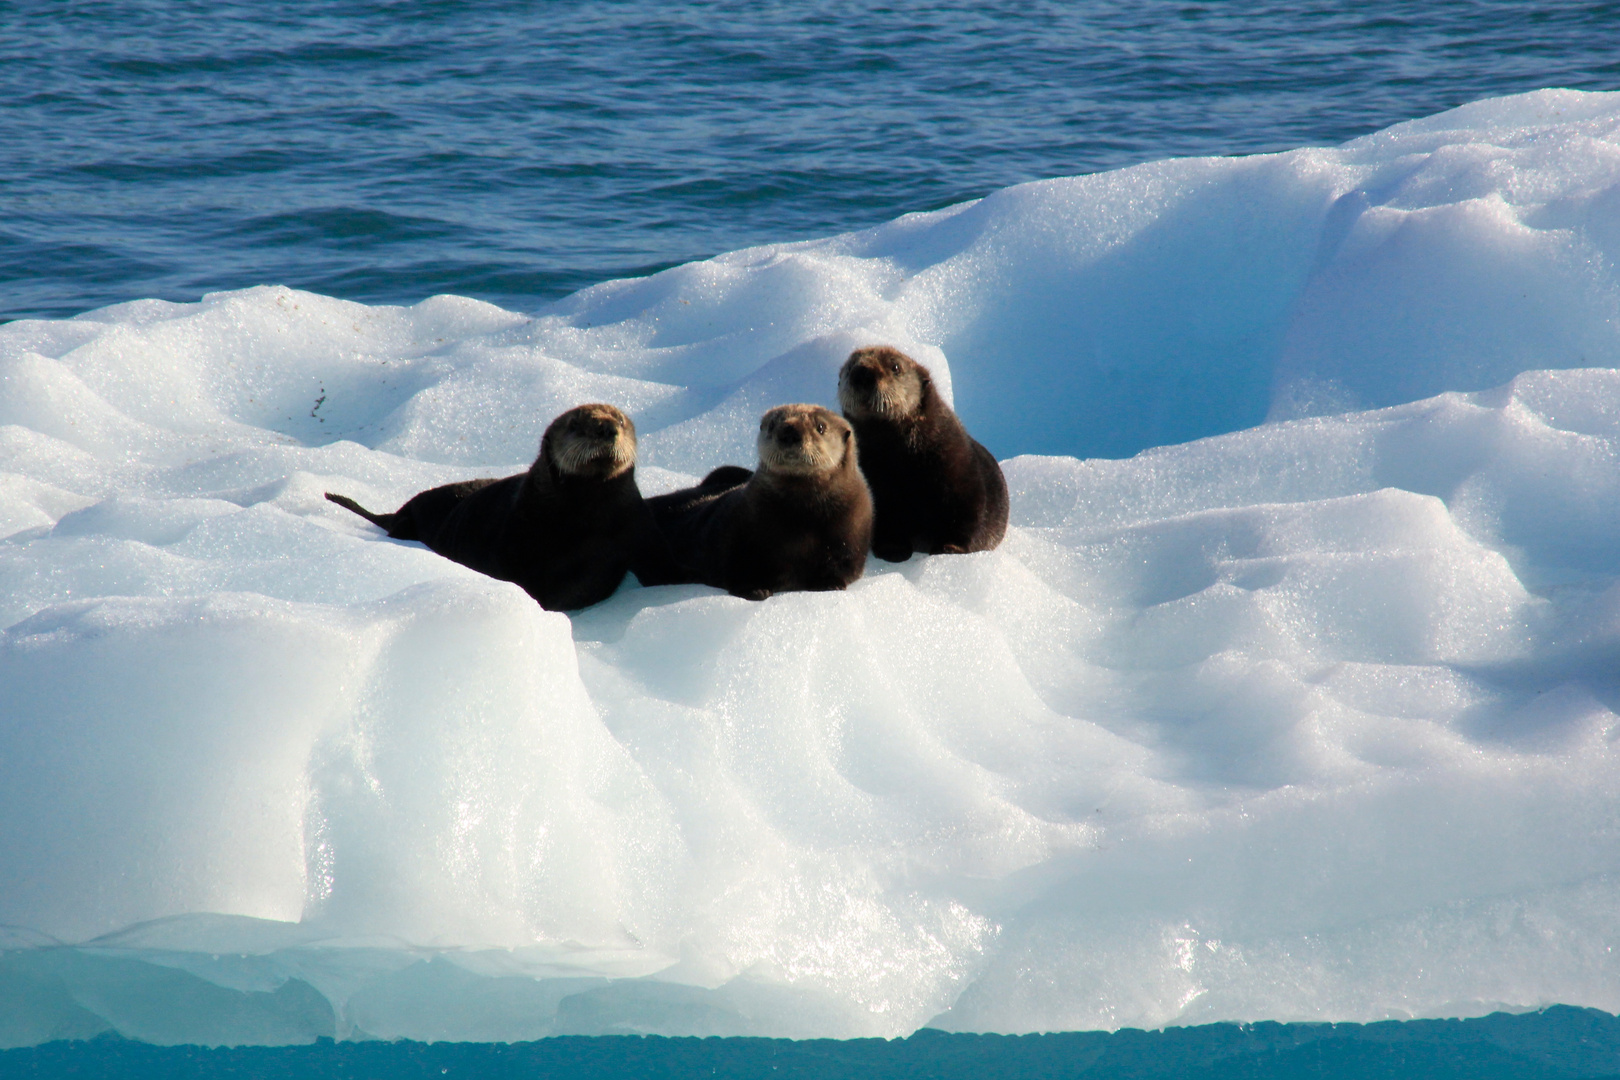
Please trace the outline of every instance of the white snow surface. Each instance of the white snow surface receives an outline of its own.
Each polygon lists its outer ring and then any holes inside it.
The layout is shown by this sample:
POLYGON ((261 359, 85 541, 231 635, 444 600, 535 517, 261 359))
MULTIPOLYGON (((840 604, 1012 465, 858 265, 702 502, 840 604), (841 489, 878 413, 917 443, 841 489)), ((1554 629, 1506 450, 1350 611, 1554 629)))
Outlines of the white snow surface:
POLYGON ((1475 104, 1335 147, 1247 158, 1176 160, 1011 188, 976 202, 821 241, 756 248, 584 291, 528 317, 455 296, 377 308, 271 286, 0 326, 0 776, 0 1046, 112 1029, 154 1042, 304 1042, 317 1036, 503 1040, 563 1033, 901 1035, 922 1026, 1012 1032, 1205 1022, 1464 1015, 1560 1003, 1620 1008, 1620 95, 1547 91, 1475 104), (666 491, 725 461, 749 464, 757 414, 780 401, 834 402, 836 367, 853 346, 893 343, 932 366, 971 429, 1005 462, 1014 524, 997 552, 877 563, 849 591, 746 602, 700 586, 623 589, 572 619, 323 502, 328 489, 384 510, 438 482, 518 471, 555 413, 586 400, 619 403, 642 431, 642 490, 666 491))

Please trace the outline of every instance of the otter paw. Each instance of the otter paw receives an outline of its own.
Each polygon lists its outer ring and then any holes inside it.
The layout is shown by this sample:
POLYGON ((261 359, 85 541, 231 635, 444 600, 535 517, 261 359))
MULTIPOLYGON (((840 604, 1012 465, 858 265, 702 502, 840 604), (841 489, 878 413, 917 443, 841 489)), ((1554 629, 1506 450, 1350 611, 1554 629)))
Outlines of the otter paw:
POLYGON ((892 562, 902 562, 908 560, 912 554, 912 550, 909 545, 888 543, 880 545, 874 544, 871 552, 882 560, 892 562))

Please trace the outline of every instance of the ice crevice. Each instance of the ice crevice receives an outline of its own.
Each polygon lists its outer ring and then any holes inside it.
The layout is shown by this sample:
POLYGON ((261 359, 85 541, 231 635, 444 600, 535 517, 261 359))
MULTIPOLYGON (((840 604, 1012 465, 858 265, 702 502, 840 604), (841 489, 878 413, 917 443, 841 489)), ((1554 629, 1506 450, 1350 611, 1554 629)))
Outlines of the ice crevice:
POLYGON ((377 308, 272 286, 0 327, 0 1046, 113 1030, 158 1042, 299 1042, 317 1038, 524 1039, 559 1033, 902 1035, 924 1025, 1006 1032, 1259 1019, 1365 1020, 1576 1004, 1620 1011, 1614 920, 1620 883, 1620 95, 1544 91, 1477 103, 1337 146, 1249 158, 1176 160, 1020 187, 855 234, 735 252, 638 280, 606 282, 528 315, 453 296, 377 308), (612 400, 638 421, 645 493, 669 490, 724 462, 750 463, 758 413, 784 400, 834 404, 836 368, 852 348, 881 340, 921 359, 1008 474, 1013 525, 998 551, 877 563, 849 591, 744 602, 698 586, 623 589, 572 618, 373 528, 321 499, 329 489, 387 508, 426 486, 525 466, 546 420, 582 400, 612 400))

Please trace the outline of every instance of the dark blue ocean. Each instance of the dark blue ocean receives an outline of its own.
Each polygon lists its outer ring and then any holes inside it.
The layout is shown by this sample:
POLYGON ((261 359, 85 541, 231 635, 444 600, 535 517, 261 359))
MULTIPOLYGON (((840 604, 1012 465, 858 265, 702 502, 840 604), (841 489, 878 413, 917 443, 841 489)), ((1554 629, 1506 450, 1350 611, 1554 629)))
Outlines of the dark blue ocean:
MULTIPOLYGON (((447 291, 526 310, 603 279, 640 274, 747 245, 829 235, 977 197, 1007 185, 1183 155, 1245 154, 1336 142, 1481 98, 1545 87, 1620 90, 1620 4, 1384 0, 1361 4, 1144 0, 740 3, 557 0, 543 4, 371 0, 346 4, 0 0, 0 319, 65 316, 137 297, 194 300, 206 292, 273 282, 369 303, 411 303, 447 291)), ((166 1050, 114 1040, 0 1051, 0 1076, 1245 1076, 1533 1077, 1620 1076, 1620 1021, 1579 1009, 1527 1017, 1403 1025, 1222 1025, 1181 1034, 1006 1038, 925 1034, 903 1043, 789 1044, 766 1040, 556 1040, 513 1047, 324 1044, 302 1049, 166 1050)))
POLYGON ((141 296, 191 301, 205 292, 274 282, 366 302, 408 303, 448 291, 524 310, 605 278, 639 274, 747 245, 828 235, 955 203, 1022 181, 1101 170, 1174 155, 1244 154, 1335 142, 1487 96, 1548 87, 1620 88, 1620 7, 1612 3, 1531 4, 1509 0, 1384 0, 1375 3, 974 0, 763 3, 556 0, 542 4, 370 0, 345 4, 0 0, 0 318, 62 316, 141 296))

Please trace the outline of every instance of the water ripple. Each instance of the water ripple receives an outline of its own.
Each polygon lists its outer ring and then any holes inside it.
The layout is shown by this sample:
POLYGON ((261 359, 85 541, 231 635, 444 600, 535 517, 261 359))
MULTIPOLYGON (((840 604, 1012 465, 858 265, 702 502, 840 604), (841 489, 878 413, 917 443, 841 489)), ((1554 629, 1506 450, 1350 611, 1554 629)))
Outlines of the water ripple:
POLYGON ((1620 88, 1620 6, 1593 2, 1531 8, 1506 0, 1209 3, 1097 0, 1085 3, 899 0, 877 7, 825 0, 778 6, 734 2, 491 4, 375 0, 347 5, 111 2, 69 6, 26 0, 5 5, 0 50, 0 317, 66 314, 142 295, 191 300, 205 291, 273 281, 374 302, 412 302, 434 291, 455 291, 526 309, 594 281, 758 243, 825 235, 960 201, 1027 179, 1082 173, 1173 155, 1252 153, 1334 142, 1472 100, 1549 85, 1589 89, 1620 88))

